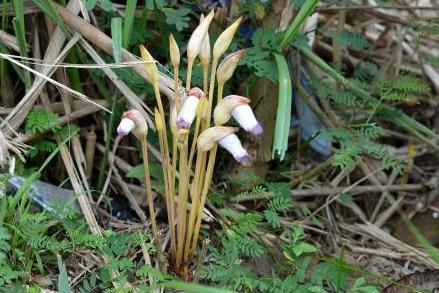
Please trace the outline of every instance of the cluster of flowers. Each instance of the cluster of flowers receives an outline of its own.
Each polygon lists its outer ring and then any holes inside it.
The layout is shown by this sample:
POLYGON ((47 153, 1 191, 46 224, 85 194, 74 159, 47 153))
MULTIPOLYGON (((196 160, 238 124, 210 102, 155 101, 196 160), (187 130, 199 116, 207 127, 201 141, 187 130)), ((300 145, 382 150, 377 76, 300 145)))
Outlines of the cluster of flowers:
MULTIPOLYGON (((249 105, 250 100, 244 97, 235 95, 229 95, 218 103, 214 111, 214 120, 216 126, 208 129, 201 133, 198 139, 198 148, 203 151, 208 151, 217 143, 231 153, 236 160, 242 164, 247 164, 249 160, 248 152, 244 149, 239 139, 235 133, 239 129, 231 127, 221 127, 233 117, 244 130, 255 136, 263 133, 263 128, 256 119, 252 110, 249 105)), ((182 105, 181 110, 177 117, 176 122, 178 129, 189 129, 195 119, 199 102, 204 94, 202 90, 195 87, 190 90, 182 105)), ((140 113, 136 110, 131 110, 124 113, 121 121, 117 129, 118 135, 123 136, 138 128, 146 127, 146 123, 140 113)))
MULTIPOLYGON (((217 143, 231 153, 236 160, 242 164, 247 164, 249 160, 248 152, 244 149, 236 133, 238 129, 233 127, 222 127, 226 123, 233 117, 244 130, 255 136, 259 135, 263 132, 263 128, 256 119, 250 105, 249 107, 250 100, 244 97, 235 95, 229 95, 219 102, 214 111, 214 121, 216 126, 210 128, 201 133, 198 139, 198 148, 202 151, 208 151, 217 143)), ((201 89, 195 87, 190 90, 182 105, 181 110, 176 119, 176 124, 178 129, 189 129, 196 117, 198 105, 204 94, 201 89)), ((142 128, 146 127, 146 123, 140 113, 136 110, 131 110, 124 113, 121 121, 117 129, 118 135, 123 136, 138 128, 142 128)))

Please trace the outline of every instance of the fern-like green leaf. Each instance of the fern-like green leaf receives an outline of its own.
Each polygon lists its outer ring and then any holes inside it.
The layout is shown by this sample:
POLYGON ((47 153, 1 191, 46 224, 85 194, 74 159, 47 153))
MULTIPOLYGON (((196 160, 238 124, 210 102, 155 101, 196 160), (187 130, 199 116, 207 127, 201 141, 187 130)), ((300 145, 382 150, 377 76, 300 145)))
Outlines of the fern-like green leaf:
POLYGON ((354 164, 358 159, 362 152, 361 153, 361 148, 355 145, 350 145, 336 150, 332 160, 332 164, 339 167, 344 170, 348 168, 354 164))
POLYGON ((33 110, 29 112, 29 113, 26 119, 26 128, 33 134, 40 133, 47 130, 57 130, 61 128, 58 122, 58 117, 55 113, 44 110, 33 110))

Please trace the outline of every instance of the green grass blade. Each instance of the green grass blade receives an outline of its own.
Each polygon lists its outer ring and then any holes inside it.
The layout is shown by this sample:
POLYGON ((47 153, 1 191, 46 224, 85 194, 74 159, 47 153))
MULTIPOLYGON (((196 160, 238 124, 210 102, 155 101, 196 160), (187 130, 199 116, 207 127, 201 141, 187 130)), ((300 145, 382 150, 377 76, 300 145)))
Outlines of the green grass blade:
POLYGON ((61 27, 64 33, 67 33, 64 23, 62 19, 55 8, 54 7, 51 0, 33 0, 32 2, 36 5, 41 9, 43 13, 50 17, 57 25, 61 27))
POLYGON ((122 46, 126 49, 128 49, 130 42, 134 20, 136 7, 137 3, 137 0, 128 0, 126 6, 123 27, 122 46))
POLYGON ((307 0, 302 6, 297 15, 291 23, 285 32, 281 42, 280 45, 282 49, 295 37, 297 33, 304 23, 309 15, 311 14, 319 2, 319 0, 307 0))
MULTIPOLYGON (((24 84, 26 80, 26 71, 21 68, 18 66, 14 64, 11 64, 14 69, 21 80, 22 80, 24 84)), ((11 53, 1 42, 0 45, 0 53, 9 54, 11 53)), ((4 59, 1 60, 4 61, 4 59)))
MULTIPOLYGON (((25 31, 24 10, 23 1, 17 0, 13 1, 14 14, 15 16, 12 22, 16 38, 18 43, 20 55, 24 57, 28 57, 27 51, 27 47, 25 31)), ((31 77, 29 72, 23 72, 23 80, 26 89, 29 89, 31 85, 31 77)))
POLYGON ((20 31, 20 35, 21 33, 24 37, 25 30, 24 13, 24 1, 20 0, 14 0, 12 1, 14 12, 15 17, 19 22, 19 24, 22 31, 20 31))
POLYGON ((62 260, 61 255, 57 254, 58 265, 60 273, 59 272, 58 291, 60 293, 69 293, 71 292, 70 288, 69 283, 67 272, 65 265, 62 260))
POLYGON ((111 23, 112 47, 113 45, 113 55, 116 63, 120 63, 121 62, 122 42, 122 19, 119 17, 115 17, 117 18, 112 18, 111 23))
POLYGON ((274 53, 274 55, 277 65, 279 76, 279 94, 277 111, 273 146, 272 153, 272 157, 274 158, 276 154, 280 156, 280 160, 283 160, 288 146, 288 139, 290 126, 291 114, 292 92, 292 87, 291 80, 287 63, 285 58, 282 54, 274 53))

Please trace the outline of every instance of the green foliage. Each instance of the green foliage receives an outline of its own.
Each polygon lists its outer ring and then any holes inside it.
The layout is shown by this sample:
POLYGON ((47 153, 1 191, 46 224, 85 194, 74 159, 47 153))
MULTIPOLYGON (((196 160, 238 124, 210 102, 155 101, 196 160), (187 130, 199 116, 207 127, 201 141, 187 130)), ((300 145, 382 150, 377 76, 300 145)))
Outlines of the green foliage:
POLYGON ((244 200, 250 197, 256 200, 257 199, 261 199, 268 198, 267 192, 267 188, 261 185, 258 185, 254 187, 249 191, 246 191, 242 192, 233 198, 232 201, 237 202, 244 200))
POLYGON ((58 130, 61 128, 58 122, 58 117, 55 113, 45 110, 31 110, 26 118, 26 128, 31 134, 35 134, 43 132, 49 130, 58 130))
POLYGON ((82 282, 82 283, 78 289, 79 292, 82 293, 87 293, 96 292, 94 291, 98 289, 97 281, 97 277, 96 274, 91 274, 90 278, 88 279, 84 279, 82 282))
MULTIPOLYGON (((158 191, 164 191, 162 165, 157 163, 150 163, 149 166, 150 177, 157 179, 155 181, 155 185, 158 191)), ((128 172, 125 177, 132 178, 138 178, 143 181, 144 179, 144 174, 145 172, 143 163, 134 167, 130 170, 128 172)))
POLYGON ((131 36, 133 29, 133 25, 135 16, 135 12, 137 4, 137 0, 128 0, 127 2, 124 19, 123 27, 122 40, 122 44, 125 49, 127 49, 128 48, 130 44, 131 36))
POLYGON ((244 56, 240 64, 247 66, 249 70, 253 72, 256 76, 269 78, 271 80, 276 81, 278 78, 278 74, 276 64, 272 60, 271 54, 277 47, 277 43, 279 36, 274 30, 273 28, 267 28, 265 29, 259 28, 255 33, 252 38, 253 47, 246 48, 244 56))
POLYGON ((58 285, 58 292, 61 293, 69 293, 71 292, 69 284, 69 281, 66 268, 64 264, 60 255, 57 255, 59 271, 60 271, 58 285))
POLYGON ((266 14, 266 10, 264 4, 259 0, 245 0, 241 9, 241 14, 246 16, 247 17, 252 20, 262 20, 266 14))
POLYGON ((373 90, 378 95, 380 95, 382 100, 389 102, 401 101, 405 101, 409 98, 411 94, 430 94, 430 88, 428 84, 424 81, 418 78, 408 75, 405 76, 402 76, 394 80, 379 80, 375 82, 373 90))
POLYGON ((311 83, 320 97, 328 99, 332 102, 335 109, 339 111, 341 116, 351 120, 350 124, 343 128, 324 129, 325 135, 338 142, 339 146, 334 152, 332 164, 343 169, 349 168, 364 155, 368 155, 380 161, 385 169, 392 169, 399 172, 404 168, 404 162, 399 158, 391 155, 385 146, 380 144, 379 140, 387 135, 387 130, 380 126, 378 118, 391 119, 390 113, 377 111, 381 103, 391 103, 408 101, 413 95, 426 95, 430 93, 430 87, 423 81, 410 75, 403 75, 393 80, 386 79, 376 65, 372 63, 364 62, 355 72, 352 82, 360 88, 368 92, 377 97, 376 102, 370 103, 365 103, 363 98, 360 97, 351 89, 334 90, 331 84, 316 78, 312 78, 311 83), (355 113, 365 113, 369 113, 367 119, 356 118, 355 113), (350 110, 350 115, 348 115, 346 110, 350 110))
POLYGON ((171 8, 163 8, 162 10, 166 17, 166 23, 170 25, 176 27, 177 31, 181 31, 189 26, 188 23, 190 18, 188 16, 191 11, 190 9, 183 7, 177 9, 171 8))
POLYGON ((264 211, 264 216, 268 223, 274 228, 281 228, 281 218, 279 214, 286 212, 291 208, 291 193, 288 185, 280 183, 272 183, 267 186, 273 194, 273 198, 268 202, 267 207, 264 211))
POLYGON ((3 286, 7 284, 12 284, 14 280, 16 280, 23 275, 23 271, 18 271, 12 268, 11 267, 7 260, 7 254, 11 251, 11 247, 9 243, 10 237, 9 232, 5 229, 3 225, 0 225, 0 286, 3 286))
POLYGON ((310 254, 314 253, 318 251, 316 247, 304 241, 305 239, 304 231, 302 226, 296 226, 290 234, 291 241, 283 246, 283 253, 285 257, 295 265, 297 265, 299 260, 302 255, 306 254, 310 254))
POLYGON ((363 278, 357 278, 349 290, 349 292, 356 293, 376 293, 380 292, 376 286, 368 285, 365 279, 363 278))
POLYGON ((332 160, 333 165, 337 166, 344 170, 352 166, 359 158, 362 152, 360 147, 355 145, 347 145, 337 150, 336 149, 332 160))
MULTIPOLYGON (((61 126, 58 121, 59 118, 57 114, 46 110, 31 110, 26 118, 25 125, 29 133, 33 134, 37 134, 42 133, 48 131, 53 131, 58 138, 63 141, 70 138, 74 134, 80 129, 74 124, 69 124, 65 126, 61 126)), ((29 149, 28 148, 27 154, 32 158, 36 157, 40 152, 47 153, 51 153, 57 149, 58 145, 55 141, 54 137, 44 138, 38 139, 32 142, 29 149)))
POLYGON ((342 30, 338 35, 335 31, 329 31, 326 35, 333 38, 335 42, 341 45, 342 45, 354 48, 362 49, 366 49, 370 46, 367 40, 363 35, 364 34, 354 32, 350 32, 346 30, 342 30))
POLYGON ((352 206, 352 205, 354 202, 353 198, 350 194, 343 192, 341 194, 340 192, 339 198, 341 203, 346 206, 352 206))
POLYGON ((427 56, 424 61, 424 63, 432 66, 433 67, 439 67, 439 56, 427 56))
POLYGON ((122 42, 122 19, 119 17, 115 17, 111 19, 111 31, 112 41, 113 53, 114 59, 116 63, 120 63, 121 62, 122 42))
POLYGON ((57 144, 55 142, 45 139, 41 139, 32 143, 32 147, 27 151, 27 156, 28 154, 31 158, 37 156, 40 152, 44 152, 48 153, 52 152, 57 148, 57 144))

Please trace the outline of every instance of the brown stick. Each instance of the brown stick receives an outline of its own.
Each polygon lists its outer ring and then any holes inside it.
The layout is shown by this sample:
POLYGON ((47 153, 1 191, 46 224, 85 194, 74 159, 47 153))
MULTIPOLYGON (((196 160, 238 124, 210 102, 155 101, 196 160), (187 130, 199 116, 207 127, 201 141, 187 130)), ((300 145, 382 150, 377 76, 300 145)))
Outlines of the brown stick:
MULTIPOLYGON (((356 186, 349 189, 349 193, 353 194, 366 193, 395 192, 393 191, 417 191, 425 188, 425 184, 402 184, 398 185, 394 185, 382 186, 370 185, 356 186)), ((349 186, 340 186, 338 187, 328 187, 314 188, 301 190, 295 189, 291 190, 291 195, 295 197, 310 197, 325 196, 329 195, 336 194, 343 192, 349 188, 349 186)), ((260 198, 269 199, 274 197, 274 194, 270 192, 265 193, 265 194, 257 196, 250 194, 231 200, 234 202, 238 202, 254 200, 260 198)))

